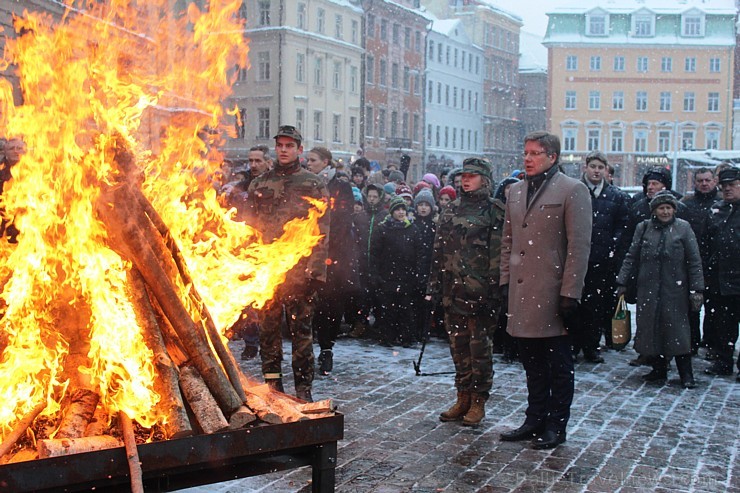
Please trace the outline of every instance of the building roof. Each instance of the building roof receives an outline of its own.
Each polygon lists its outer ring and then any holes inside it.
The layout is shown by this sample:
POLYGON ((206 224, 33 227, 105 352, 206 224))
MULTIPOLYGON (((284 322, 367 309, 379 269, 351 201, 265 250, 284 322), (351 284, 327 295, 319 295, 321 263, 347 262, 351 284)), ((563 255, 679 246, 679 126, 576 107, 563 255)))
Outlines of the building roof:
POLYGON ((504 4, 504 0, 480 0, 480 4, 487 8, 508 18, 516 22, 520 25, 524 24, 523 23, 523 19, 516 14, 500 6, 503 2, 504 4))
POLYGON ((542 36, 524 31, 520 31, 520 49, 519 72, 530 73, 546 73, 548 65, 547 49, 542 43, 542 36))

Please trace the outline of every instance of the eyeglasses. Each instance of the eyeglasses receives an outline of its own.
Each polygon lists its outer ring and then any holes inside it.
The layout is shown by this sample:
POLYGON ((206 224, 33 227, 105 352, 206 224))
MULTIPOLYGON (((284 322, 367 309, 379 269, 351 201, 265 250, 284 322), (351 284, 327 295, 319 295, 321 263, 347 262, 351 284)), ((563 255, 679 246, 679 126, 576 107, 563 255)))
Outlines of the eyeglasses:
POLYGON ((547 151, 526 151, 521 154, 525 158, 530 156, 535 157, 539 156, 544 154, 547 155, 547 151))

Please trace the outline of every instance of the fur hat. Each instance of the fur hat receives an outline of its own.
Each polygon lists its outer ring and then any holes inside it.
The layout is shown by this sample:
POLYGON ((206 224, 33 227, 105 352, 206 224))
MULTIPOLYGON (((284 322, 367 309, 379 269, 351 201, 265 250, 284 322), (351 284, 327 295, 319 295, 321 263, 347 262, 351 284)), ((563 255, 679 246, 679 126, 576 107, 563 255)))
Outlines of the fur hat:
POLYGON ((468 158, 464 160, 463 165, 462 173, 480 174, 492 181, 492 175, 491 164, 487 161, 483 159, 477 158, 468 158))
POLYGON ((440 188, 440 182, 437 176, 432 173, 427 173, 422 177, 422 181, 434 186, 436 189, 440 188))
POLYGON ((443 195, 447 195, 452 199, 450 200, 455 200, 456 198, 456 192, 453 186, 447 185, 440 190, 439 194, 440 198, 443 195))
POLYGON ((390 201, 389 210, 389 214, 391 214, 397 209, 402 207, 404 210, 408 210, 408 207, 405 201, 402 197, 395 197, 390 201))
POLYGON ((651 213, 658 207, 663 204, 668 204, 672 206, 675 212, 678 207, 678 202, 672 193, 668 190, 662 190, 656 194, 650 202, 650 207, 651 213))
POLYGON ((435 203, 434 195, 430 189, 422 189, 416 196, 414 199, 414 207, 418 206, 420 203, 427 202, 430 206, 434 207, 435 203))
POLYGON ((643 177, 643 183, 646 187, 649 180, 653 180, 661 182, 665 187, 665 188, 670 190, 672 187, 672 179, 671 174, 669 170, 661 166, 654 166, 647 171, 643 177))
POLYGON ((389 182, 403 182, 404 180, 404 176, 402 172, 397 170, 391 170, 388 176, 388 177, 389 182))

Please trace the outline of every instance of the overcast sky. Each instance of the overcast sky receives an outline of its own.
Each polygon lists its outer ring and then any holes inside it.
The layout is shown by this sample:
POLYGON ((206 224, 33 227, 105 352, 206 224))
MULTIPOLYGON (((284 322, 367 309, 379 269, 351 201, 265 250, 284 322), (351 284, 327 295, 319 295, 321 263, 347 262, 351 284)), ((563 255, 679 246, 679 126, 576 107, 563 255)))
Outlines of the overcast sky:
POLYGON ((544 13, 554 4, 553 0, 527 0, 509 1, 495 0, 502 8, 516 14, 522 18, 524 23, 523 30, 543 36, 546 31, 548 18, 544 13))

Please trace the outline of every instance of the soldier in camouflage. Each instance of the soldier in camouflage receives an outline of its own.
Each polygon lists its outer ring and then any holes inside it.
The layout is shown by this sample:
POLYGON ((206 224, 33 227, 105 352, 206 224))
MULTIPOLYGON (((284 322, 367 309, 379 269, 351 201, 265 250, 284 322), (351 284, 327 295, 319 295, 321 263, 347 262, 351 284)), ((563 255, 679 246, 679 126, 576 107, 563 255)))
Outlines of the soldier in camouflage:
POLYGON ((462 421, 463 425, 476 426, 485 415, 484 406, 492 386, 493 374, 491 334, 495 327, 501 300, 498 284, 501 239, 505 208, 500 200, 492 198, 492 175, 490 162, 476 158, 468 158, 463 162, 461 194, 441 213, 435 239, 431 273, 427 290, 427 300, 440 296, 445 312, 445 326, 449 336, 451 354, 456 370, 455 384, 457 391, 457 401, 450 409, 440 415, 440 421, 462 421))
MULTIPOLYGON (((284 310, 292 337, 292 364, 295 380, 296 397, 308 401, 312 401, 311 390, 314 373, 312 322, 315 292, 326 279, 326 267, 330 214, 328 210, 319 221, 319 227, 324 239, 314 249, 310 257, 305 257, 288 272, 285 282, 279 287, 273 299, 260 313, 260 351, 265 382, 279 391, 283 391, 281 367, 282 355, 281 328, 284 310)), ((248 188, 248 222, 262 232, 265 241, 269 242, 282 235, 284 225, 290 220, 307 216, 310 205, 303 197, 328 200, 328 191, 321 178, 300 166, 299 157, 303 151, 301 133, 293 126, 281 126, 275 138, 276 144, 277 163, 273 169, 255 178, 248 188)))

